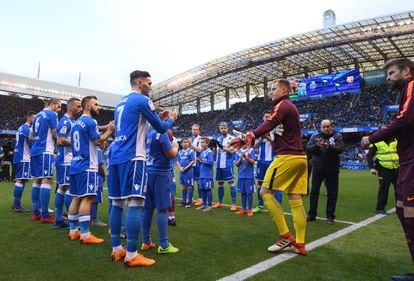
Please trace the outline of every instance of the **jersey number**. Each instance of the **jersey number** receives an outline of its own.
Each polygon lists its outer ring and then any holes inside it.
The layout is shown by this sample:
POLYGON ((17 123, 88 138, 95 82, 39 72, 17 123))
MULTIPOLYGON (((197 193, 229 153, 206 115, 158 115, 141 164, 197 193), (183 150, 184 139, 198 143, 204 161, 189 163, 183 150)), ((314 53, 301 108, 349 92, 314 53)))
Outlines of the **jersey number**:
POLYGON ((78 152, 79 150, 80 152, 80 142, 79 131, 75 131, 73 134, 73 140, 72 138, 73 146, 74 150, 78 152))
POLYGON ((125 105, 121 105, 123 106, 120 106, 116 109, 118 114, 117 123, 117 131, 120 131, 121 129, 121 120, 124 108, 125 105))
POLYGON ((38 133, 40 124, 40 120, 38 119, 36 119, 34 129, 34 133, 38 133))

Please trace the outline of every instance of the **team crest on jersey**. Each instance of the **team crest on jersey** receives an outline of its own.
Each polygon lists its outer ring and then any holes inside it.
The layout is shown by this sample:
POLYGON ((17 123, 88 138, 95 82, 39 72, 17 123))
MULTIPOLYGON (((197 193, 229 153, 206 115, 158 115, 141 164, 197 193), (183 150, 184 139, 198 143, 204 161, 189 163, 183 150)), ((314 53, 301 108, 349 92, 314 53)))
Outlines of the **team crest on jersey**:
POLYGON ((152 101, 150 99, 148 102, 148 105, 153 112, 155 109, 155 108, 152 101))
POLYGON ((68 127, 64 126, 60 129, 60 133, 65 134, 67 133, 67 128, 68 127))

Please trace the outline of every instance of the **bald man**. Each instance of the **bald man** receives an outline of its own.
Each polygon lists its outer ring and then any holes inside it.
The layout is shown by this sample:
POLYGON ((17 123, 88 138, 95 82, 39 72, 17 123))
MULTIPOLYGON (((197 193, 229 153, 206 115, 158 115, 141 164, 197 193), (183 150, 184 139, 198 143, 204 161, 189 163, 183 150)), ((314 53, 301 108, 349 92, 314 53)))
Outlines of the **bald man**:
POLYGON ((312 135, 306 147, 307 152, 313 156, 313 166, 312 187, 310 195, 310 205, 307 220, 312 221, 316 220, 318 205, 319 194, 321 183, 325 180, 326 182, 327 194, 326 219, 328 224, 334 224, 336 204, 337 203, 338 191, 339 170, 340 162, 339 155, 344 151, 344 145, 342 135, 334 131, 332 121, 326 119, 321 122, 321 127, 320 131, 312 135))

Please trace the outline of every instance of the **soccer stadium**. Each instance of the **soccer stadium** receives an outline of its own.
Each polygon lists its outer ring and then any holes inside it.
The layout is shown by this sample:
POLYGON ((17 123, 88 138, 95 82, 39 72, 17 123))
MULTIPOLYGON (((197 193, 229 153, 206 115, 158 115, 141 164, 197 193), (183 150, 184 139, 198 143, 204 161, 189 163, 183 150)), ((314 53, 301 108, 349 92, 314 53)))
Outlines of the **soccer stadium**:
MULTIPOLYGON (((176 226, 168 226, 168 237, 180 250, 176 255, 160 255, 154 250, 145 251, 145 256, 155 259, 157 263, 153 266, 142 268, 126 268, 120 263, 114 263, 109 254, 112 248, 108 227, 91 226, 92 231, 106 241, 99 245, 83 245, 67 239, 67 229, 54 229, 51 225, 30 221, 31 212, 14 212, 10 208, 13 202, 14 172, 11 164, 17 129, 24 123, 27 111, 39 112, 44 108, 45 100, 55 98, 61 101, 62 107, 59 118, 66 112, 66 103, 72 97, 98 96, 101 109, 97 120, 99 125, 105 125, 114 118, 114 110, 121 97, 114 94, 0 72, 0 154, 2 165, 0 175, 0 233, 2 256, 0 260, 0 280, 76 280, 81 279, 104 280, 136 279, 149 280, 389 280, 390 276, 413 272, 411 259, 400 223, 395 213, 395 199, 393 187, 389 192, 386 214, 376 213, 375 206, 378 189, 378 178, 370 174, 367 162, 367 149, 360 145, 361 138, 371 134, 395 118, 401 93, 388 88, 383 64, 390 59, 399 58, 414 60, 414 10, 340 25, 328 24, 325 28, 300 34, 243 50, 198 66, 154 85, 150 96, 155 106, 169 111, 176 110, 180 115, 172 127, 174 136, 179 140, 191 136, 192 123, 200 123, 201 135, 216 138, 220 133, 218 129, 221 122, 227 122, 231 135, 233 130, 247 132, 260 126, 264 112, 273 108, 268 94, 275 79, 286 78, 292 87, 289 97, 299 112, 302 138, 306 141, 319 130, 322 119, 331 119, 336 132, 342 134, 345 150, 340 154, 339 193, 334 224, 326 224, 325 208, 327 197, 322 188, 319 197, 318 216, 307 224, 306 239, 307 257, 288 251, 274 254, 265 249, 278 238, 278 232, 269 213, 255 213, 252 217, 238 216, 229 210, 231 204, 229 188, 225 185, 224 206, 207 213, 201 212, 195 208, 178 208, 181 198, 178 168, 175 174, 177 183, 176 202, 176 226)), ((103 201, 100 205, 98 215, 101 221, 108 223, 108 190, 105 182, 103 201)), ((289 228, 294 229, 287 196, 283 194, 282 205, 289 228)), ((21 200, 23 206, 31 207, 30 186, 28 182, 21 200)), ((158 236, 154 218, 152 230, 154 242, 158 236)), ((304 196, 303 205, 307 211, 311 198, 304 196)), ((218 200, 216 184, 212 190, 214 203, 218 200)), ((257 196, 253 194, 253 206, 257 205, 257 196)), ((49 207, 54 209, 52 192, 49 207)), ((334 16, 333 11, 327 11, 324 16, 334 16)), ((238 194, 237 209, 242 203, 238 194)))

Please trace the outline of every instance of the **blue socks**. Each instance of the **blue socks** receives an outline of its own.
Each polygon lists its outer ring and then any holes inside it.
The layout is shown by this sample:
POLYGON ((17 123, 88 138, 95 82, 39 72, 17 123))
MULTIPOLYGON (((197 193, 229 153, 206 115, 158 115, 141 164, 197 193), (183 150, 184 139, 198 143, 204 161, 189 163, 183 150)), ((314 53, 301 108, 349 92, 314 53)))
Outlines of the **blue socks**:
MULTIPOLYGON (((126 240, 127 248, 127 252, 136 252, 137 250, 137 246, 138 238, 141 226, 141 221, 142 217, 143 207, 128 206, 128 210, 126 222, 126 232, 127 242, 126 240)), ((114 210, 114 205, 111 213, 111 217, 114 210)))
POLYGON ((203 198, 203 200, 204 205, 207 205, 208 207, 212 207, 212 193, 211 189, 207 189, 209 190, 205 190, 207 203, 208 204, 204 203, 205 202, 203 198))
POLYGON ((115 247, 121 245, 120 235, 121 231, 121 224, 123 213, 123 208, 120 207, 115 205, 112 205, 110 211, 110 216, 109 220, 111 235, 112 246, 115 247))
POLYGON ((77 231, 77 230, 79 226, 79 215, 76 213, 68 213, 68 217, 69 227, 71 232, 77 231))
POLYGON ((17 209, 17 208, 21 208, 21 199, 24 189, 24 184, 16 182, 14 187, 14 191, 13 196, 14 194, 14 200, 13 207, 17 209))
POLYGON ((233 206, 235 203, 236 205, 236 197, 237 195, 236 188, 233 184, 230 188, 231 194, 231 198, 233 206))
POLYGON ((40 187, 40 196, 41 208, 42 218, 45 219, 49 217, 49 203, 50 199, 51 185, 49 184, 41 184, 40 187))
POLYGON ((253 199, 253 194, 251 193, 247 193, 247 210, 251 210, 252 209, 253 199))
POLYGON ((143 234, 142 241, 147 244, 151 242, 151 235, 150 235, 152 219, 153 215, 154 209, 145 209, 143 210, 142 219, 142 224, 143 234))
POLYGON ((224 186, 218 186, 218 202, 221 203, 223 202, 224 192, 224 186))
POLYGON ((67 190, 64 197, 64 204, 66 208, 66 211, 69 212, 69 208, 72 201, 73 197, 67 190))
POLYGON ((40 215, 39 206, 40 191, 40 187, 37 183, 33 183, 31 193, 32 205, 32 209, 33 215, 37 215, 36 216, 40 215))
POLYGON ((247 194, 245 193, 241 193, 242 203, 242 208, 243 210, 247 210, 247 194))
POLYGON ((207 190, 203 190, 205 189, 201 190, 202 202, 203 200, 203 206, 206 207, 207 205, 207 190))
POLYGON ((63 220, 62 216, 63 214, 64 199, 65 197, 62 190, 58 189, 55 195, 54 206, 55 204, 55 217, 56 221, 63 221, 63 220))
POLYGON ((188 203, 191 204, 192 204, 192 202, 194 190, 193 188, 189 188, 187 189, 188 197, 188 203))
POLYGON ((182 190, 182 201, 183 203, 187 203, 187 190, 188 189, 184 188, 182 190))
POLYGON ((159 240, 159 244, 162 248, 166 249, 169 245, 168 238, 168 219, 167 210, 160 210, 162 211, 157 211, 156 220, 158 231, 159 240))
POLYGON ((94 203, 96 202, 92 203, 91 208, 90 215, 92 220, 97 219, 98 205, 98 203, 94 203))
POLYGON ((258 187, 257 196, 258 202, 258 206, 262 208, 264 207, 264 204, 263 199, 260 193, 261 189, 261 186, 258 187))
POLYGON ((90 215, 88 214, 79 214, 79 222, 81 235, 88 235, 90 232, 89 226, 90 222, 90 215))

